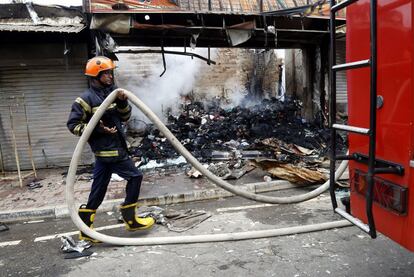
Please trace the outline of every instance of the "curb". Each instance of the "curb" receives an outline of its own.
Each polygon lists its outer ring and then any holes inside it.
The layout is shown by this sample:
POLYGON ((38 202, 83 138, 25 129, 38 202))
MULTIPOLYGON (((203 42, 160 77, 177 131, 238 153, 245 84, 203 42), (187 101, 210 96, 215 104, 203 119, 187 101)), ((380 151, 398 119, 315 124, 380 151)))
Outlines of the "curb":
MULTIPOLYGON (((139 200, 139 206, 143 206, 166 205, 182 203, 222 198, 235 196, 235 195, 221 188, 214 188, 216 189, 196 190, 189 192, 172 194, 168 194, 160 196, 143 198, 139 200)), ((57 206, 48 206, 43 208, 39 208, 19 210, 13 210, 0 212, 0 222, 13 222, 51 218, 62 218, 69 217, 68 207, 65 205, 61 205, 57 206)), ((287 181, 280 180, 282 181, 261 182, 238 186, 240 188, 253 193, 260 193, 303 187, 303 185, 294 185, 287 181)), ((105 200, 99 208, 99 212, 116 211, 124 199, 105 200)))

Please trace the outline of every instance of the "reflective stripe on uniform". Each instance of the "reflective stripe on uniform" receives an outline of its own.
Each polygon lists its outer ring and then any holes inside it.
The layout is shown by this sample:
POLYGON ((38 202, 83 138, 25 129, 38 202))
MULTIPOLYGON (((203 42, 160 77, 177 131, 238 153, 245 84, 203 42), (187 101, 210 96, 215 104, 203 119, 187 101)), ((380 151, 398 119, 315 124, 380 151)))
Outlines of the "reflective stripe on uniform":
POLYGON ((76 125, 73 131, 74 134, 78 136, 81 136, 87 124, 83 123, 79 123, 81 124, 76 125))
POLYGON ((125 205, 120 207, 120 209, 125 209, 139 205, 137 203, 133 203, 131 204, 125 205))
POLYGON ((82 125, 83 124, 80 124, 76 125, 76 126, 73 131, 74 134, 78 136, 80 136, 80 129, 82 125))
POLYGON ((100 157, 116 157, 120 154, 118 154, 118 150, 114 150, 112 151, 97 151, 95 152, 95 156, 100 157))
MULTIPOLYGON (((116 108, 117 104, 116 103, 112 103, 107 109, 108 110, 116 108)), ((100 106, 97 106, 92 108, 92 112, 93 114, 96 113, 96 112, 100 106)))
POLYGON ((76 98, 75 102, 81 105, 81 106, 85 112, 91 113, 91 109, 92 110, 90 105, 85 101, 81 98, 80 97, 76 98))
POLYGON ((130 105, 125 106, 127 107, 121 109, 121 108, 118 107, 118 112, 122 113, 126 113, 130 112, 131 108, 130 105))
POLYGON ((95 213, 96 212, 96 208, 95 210, 93 209, 79 208, 78 212, 86 212, 90 213, 88 212, 95 213))

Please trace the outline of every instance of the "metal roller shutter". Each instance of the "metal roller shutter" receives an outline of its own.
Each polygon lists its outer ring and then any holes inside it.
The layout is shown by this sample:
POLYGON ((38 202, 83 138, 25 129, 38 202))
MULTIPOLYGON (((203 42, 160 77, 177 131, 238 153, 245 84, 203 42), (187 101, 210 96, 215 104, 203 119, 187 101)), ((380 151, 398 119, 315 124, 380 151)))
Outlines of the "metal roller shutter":
MULTIPOLYGON (((87 87, 87 83, 83 75, 83 65, 56 65, 52 66, 6 67, 0 67, 0 95, 1 99, 0 108, 0 142, 4 164, 6 170, 16 170, 16 165, 9 107, 12 107, 13 121, 21 169, 31 169, 26 122, 22 96, 24 95, 29 123, 34 162, 37 168, 44 168, 58 166, 68 166, 78 139, 67 130, 66 123, 72 103, 87 87)), ((92 156, 88 146, 82 158, 81 164, 91 163, 92 156)))
MULTIPOLYGON (((348 102, 347 99, 347 84, 346 71, 341 71, 337 72, 337 103, 345 104, 348 102)), ((346 45, 345 41, 338 41, 336 46, 337 48, 336 64, 342 64, 346 63, 346 45)))

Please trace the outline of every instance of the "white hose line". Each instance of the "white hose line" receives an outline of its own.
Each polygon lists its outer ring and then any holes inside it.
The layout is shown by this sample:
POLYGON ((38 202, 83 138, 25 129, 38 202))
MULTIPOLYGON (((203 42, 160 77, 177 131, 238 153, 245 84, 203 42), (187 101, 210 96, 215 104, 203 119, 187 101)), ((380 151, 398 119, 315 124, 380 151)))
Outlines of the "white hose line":
MULTIPOLYGON (((254 194, 237 188, 213 174, 205 168, 191 154, 175 137, 169 130, 147 106, 132 93, 123 89, 116 89, 102 103, 87 125, 77 144, 69 167, 66 184, 66 199, 70 215, 76 226, 83 232, 91 237, 99 240, 103 242, 120 245, 143 245, 206 242, 233 240, 274 236, 282 234, 288 234, 286 230, 291 229, 294 233, 298 233, 303 228, 307 232, 347 226, 349 226, 348 221, 340 221, 311 225, 263 231, 254 231, 243 233, 191 236, 170 237, 158 238, 125 238, 108 236, 97 232, 91 229, 82 221, 78 215, 74 200, 74 186, 77 167, 83 150, 93 130, 99 121, 105 111, 117 96, 118 91, 123 91, 130 101, 144 113, 157 127, 177 150, 192 165, 211 181, 224 189, 242 197, 256 201, 275 204, 283 204, 303 202, 319 195, 329 188, 329 180, 318 188, 308 193, 300 195, 288 197, 274 197, 254 194)), ((342 175, 347 166, 347 162, 343 161, 337 170, 335 176, 335 181, 342 175)))

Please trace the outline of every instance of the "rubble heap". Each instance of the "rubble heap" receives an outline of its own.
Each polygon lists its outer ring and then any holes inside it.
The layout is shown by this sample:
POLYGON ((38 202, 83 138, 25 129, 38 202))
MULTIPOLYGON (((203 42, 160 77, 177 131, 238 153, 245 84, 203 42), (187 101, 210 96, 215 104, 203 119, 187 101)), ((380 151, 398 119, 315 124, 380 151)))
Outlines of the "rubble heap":
MULTIPOLYGON (((300 116, 300 103, 296 100, 287 100, 283 102, 273 98, 264 100, 259 104, 248 107, 237 107, 230 109, 224 109, 215 103, 206 107, 202 102, 191 102, 182 106, 181 113, 177 116, 169 115, 167 126, 171 131, 194 156, 202 160, 208 160, 213 151, 225 151, 255 149, 275 151, 275 147, 264 139, 272 139, 273 143, 279 141, 283 144, 292 144, 316 151, 319 156, 327 155, 330 136, 329 129, 321 128, 315 124, 304 122, 300 116)), ((130 148, 132 155, 141 157, 147 160, 162 160, 180 156, 162 134, 152 125, 148 123, 139 146, 130 148)), ((339 135, 338 140, 344 149, 345 143, 339 135)), ((137 136, 130 132, 129 136, 137 136)))

